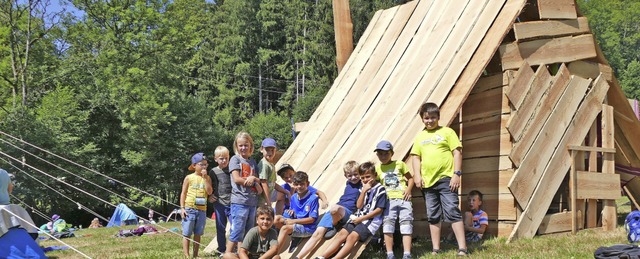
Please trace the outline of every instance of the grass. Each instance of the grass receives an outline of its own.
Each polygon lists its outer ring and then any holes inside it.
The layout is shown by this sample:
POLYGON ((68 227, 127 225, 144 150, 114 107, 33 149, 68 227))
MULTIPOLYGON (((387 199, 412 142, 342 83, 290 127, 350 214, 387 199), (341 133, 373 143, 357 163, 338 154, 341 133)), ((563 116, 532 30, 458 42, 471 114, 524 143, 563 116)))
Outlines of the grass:
MULTIPOLYGON (((631 211, 629 205, 625 205, 628 199, 622 198, 617 201, 618 205, 618 227, 612 232, 603 232, 598 228, 579 231, 576 235, 565 233, 541 236, 530 239, 522 239, 506 244, 506 238, 489 238, 481 244, 469 245, 472 258, 593 258, 594 251, 601 246, 608 246, 627 243, 626 234, 622 226, 625 215, 631 211)), ((102 228, 98 229, 83 229, 75 232, 80 237, 63 239, 63 241, 93 258, 182 258, 181 245, 181 238, 177 235, 170 233, 163 233, 138 237, 118 238, 113 236, 118 232, 119 228, 102 228)), ((415 239, 413 246, 414 258, 430 258, 431 245, 430 241, 425 239, 415 239)), ((83 258, 83 256, 72 250, 47 252, 49 258, 83 258)), ((386 258, 381 248, 370 245, 360 258, 386 258)), ((215 228, 213 222, 209 221, 201 241, 206 246, 215 235, 215 228)), ((455 257, 456 247, 442 244, 443 252, 435 258, 448 258, 455 257)), ((181 228, 178 222, 162 223, 160 230, 167 228, 181 228)), ((47 240, 40 243, 43 247, 63 245, 54 240, 47 240)), ((200 258, 216 258, 212 255, 204 254, 201 247, 200 258)), ((395 255, 400 255, 401 251, 397 250, 395 255)), ((134 228, 130 226, 123 229, 134 228)))

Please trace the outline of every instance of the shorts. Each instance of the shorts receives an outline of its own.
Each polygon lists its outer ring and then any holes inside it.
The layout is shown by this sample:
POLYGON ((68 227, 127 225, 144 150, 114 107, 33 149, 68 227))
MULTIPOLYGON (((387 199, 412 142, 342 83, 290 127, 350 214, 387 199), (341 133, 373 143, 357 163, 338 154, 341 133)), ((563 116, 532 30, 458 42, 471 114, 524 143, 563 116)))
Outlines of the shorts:
POLYGON ((312 235, 314 231, 309 231, 304 225, 298 224, 294 224, 293 226, 293 230, 291 236, 292 237, 303 238, 312 236, 312 235))
POLYGON ((424 196, 427 210, 427 218, 430 224, 439 224, 442 217, 446 223, 447 222, 452 223, 462 221, 461 213, 459 207, 459 199, 458 194, 450 191, 449 183, 451 179, 450 177, 446 177, 439 180, 432 186, 421 190, 424 196))
POLYGON ((231 203, 231 225, 229 237, 229 240, 233 242, 242 242, 246 233, 253 227, 255 226, 256 211, 256 207, 252 206, 231 203))
POLYGON ((348 223, 344 228, 349 234, 352 232, 356 232, 359 236, 359 242, 364 242, 374 235, 371 233, 365 224, 361 224, 355 225, 352 223, 348 223))
POLYGON ((387 207, 384 212, 383 227, 383 234, 393 234, 395 230, 396 221, 399 220, 400 230, 401 234, 406 235, 412 235, 413 225, 412 223, 414 219, 413 216, 412 204, 411 201, 406 201, 402 199, 389 199, 389 202, 387 203, 387 207))
MULTIPOLYGON (((329 211, 325 212, 318 224, 318 227, 323 227, 329 230, 334 228, 333 223, 333 219, 329 210, 329 211)), ((337 225, 341 225, 343 226, 348 222, 349 218, 349 216, 353 213, 348 208, 344 207, 342 208, 346 211, 343 217, 338 221, 337 225)))
POLYGON ((206 216, 206 211, 193 208, 185 208, 186 214, 182 221, 182 232, 183 236, 200 235, 204 234, 204 230, 206 222, 207 217, 206 216))

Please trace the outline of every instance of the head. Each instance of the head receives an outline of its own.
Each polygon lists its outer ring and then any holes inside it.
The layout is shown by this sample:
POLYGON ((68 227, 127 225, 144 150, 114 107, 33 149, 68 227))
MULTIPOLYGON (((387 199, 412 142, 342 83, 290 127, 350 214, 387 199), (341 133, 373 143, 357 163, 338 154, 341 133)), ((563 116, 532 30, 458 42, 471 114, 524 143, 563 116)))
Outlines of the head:
POLYGON ((467 196, 468 204, 470 210, 474 211, 478 211, 482 205, 483 195, 480 191, 475 190, 471 190, 467 196))
POLYGON ((277 172, 278 176, 279 176, 287 183, 291 184, 292 182, 292 178, 295 173, 295 171, 293 167, 289 164, 285 164, 282 164, 277 172))
POLYGON ((225 146, 218 146, 214 151, 214 159, 217 164, 220 169, 228 167, 229 163, 230 152, 229 151, 225 146))
POLYGON ((262 142, 262 144, 260 148, 260 152, 262 153, 264 158, 271 163, 273 163, 277 149, 276 141, 274 139, 270 138, 265 138, 262 142))
POLYGON ((297 193, 301 195, 303 195, 307 193, 309 184, 308 177, 307 173, 306 173, 302 171, 299 171, 294 174, 292 187, 295 188, 297 193))
POLYGON ((268 206, 264 205, 266 206, 261 206, 256 209, 256 223, 260 230, 265 231, 269 230, 272 226, 274 221, 274 212, 272 208, 268 206))
POLYGON ((394 153, 393 150, 393 146, 390 142, 386 140, 382 140, 376 145, 376 149, 373 151, 377 153, 376 154, 382 165, 383 164, 387 164, 391 162, 392 161, 392 157, 394 153))
POLYGON ((421 117, 422 121, 427 129, 428 130, 436 129, 439 125, 440 111, 438 106, 434 103, 429 102, 421 105, 420 110, 419 108, 418 115, 421 117))
POLYGON ((206 170, 208 166, 208 160, 207 162, 206 157, 203 152, 202 154, 201 152, 193 155, 191 159, 191 164, 189 167, 189 171, 201 172, 202 170, 206 170))
POLYGON ((234 153, 241 156, 246 159, 250 157, 253 154, 254 150, 254 143, 252 137, 246 132, 239 132, 236 136, 234 142, 234 153))
POLYGON ((51 221, 55 221, 59 219, 61 217, 57 214, 54 214, 51 219, 53 220, 51 221))
POLYGON ((350 183, 355 184, 361 181, 360 180, 360 179, 358 171, 359 164, 355 161, 351 160, 353 161, 349 161, 343 166, 344 175, 350 183))
POLYGON ((368 185, 374 186, 377 182, 377 175, 375 171, 375 164, 372 162, 365 162, 360 165, 358 169, 359 175, 363 184, 370 184, 368 185))

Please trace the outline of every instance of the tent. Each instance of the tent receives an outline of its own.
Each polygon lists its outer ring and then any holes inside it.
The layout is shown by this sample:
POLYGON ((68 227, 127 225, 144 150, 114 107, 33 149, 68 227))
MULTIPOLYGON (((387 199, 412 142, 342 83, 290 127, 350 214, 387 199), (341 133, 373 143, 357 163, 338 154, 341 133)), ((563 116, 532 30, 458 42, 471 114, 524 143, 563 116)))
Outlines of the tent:
POLYGON ((107 225, 107 227, 126 225, 136 225, 138 221, 137 220, 137 216, 134 211, 133 211, 128 207, 124 204, 120 203, 116 208, 110 220, 107 225))
POLYGON ((43 251, 34 240, 33 236, 37 236, 37 229, 28 213, 21 207, 14 204, 8 205, 0 205, 0 258, 46 258, 43 251))

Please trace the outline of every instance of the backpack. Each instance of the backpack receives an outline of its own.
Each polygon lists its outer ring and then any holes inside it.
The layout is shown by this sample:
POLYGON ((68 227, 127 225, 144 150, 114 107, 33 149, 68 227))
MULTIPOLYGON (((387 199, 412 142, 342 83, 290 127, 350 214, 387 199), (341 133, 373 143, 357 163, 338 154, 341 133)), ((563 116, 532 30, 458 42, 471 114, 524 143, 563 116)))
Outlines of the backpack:
POLYGON ((627 233, 628 242, 635 243, 640 241, 640 211, 636 210, 634 210, 627 215, 624 226, 627 233))

